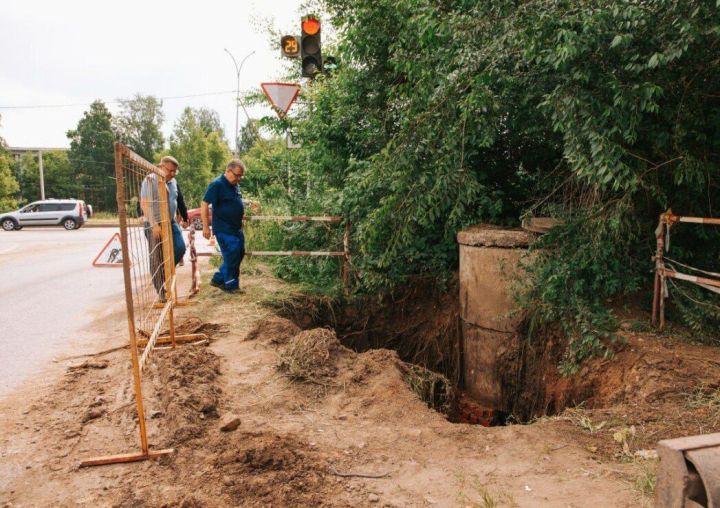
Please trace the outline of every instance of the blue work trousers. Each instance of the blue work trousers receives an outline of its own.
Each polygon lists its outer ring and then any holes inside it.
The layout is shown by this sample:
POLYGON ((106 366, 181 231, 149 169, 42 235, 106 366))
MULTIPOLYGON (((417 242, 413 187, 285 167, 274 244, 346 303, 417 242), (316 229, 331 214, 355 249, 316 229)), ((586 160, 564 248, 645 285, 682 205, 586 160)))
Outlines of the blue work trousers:
POLYGON ((214 274, 212 279, 214 283, 224 283, 226 289, 235 289, 239 287, 239 277, 240 265, 244 257, 245 251, 245 240, 243 232, 241 231, 236 234, 230 234, 218 232, 215 235, 223 257, 223 262, 218 271, 214 274))
POLYGON ((173 242, 174 254, 174 261, 176 265, 182 260, 186 251, 186 247, 180 226, 174 221, 171 223, 172 229, 173 242))
MULTIPOLYGON (((152 275, 153 283, 162 301, 165 297, 164 286, 165 281, 164 266, 162 247, 160 240, 153 237, 152 232, 152 227, 146 222, 144 227, 144 231, 148 244, 149 251, 150 271, 152 275)), ((176 266, 184 256, 186 250, 186 246, 179 225, 173 221, 171 225, 173 240, 174 260, 176 266)))

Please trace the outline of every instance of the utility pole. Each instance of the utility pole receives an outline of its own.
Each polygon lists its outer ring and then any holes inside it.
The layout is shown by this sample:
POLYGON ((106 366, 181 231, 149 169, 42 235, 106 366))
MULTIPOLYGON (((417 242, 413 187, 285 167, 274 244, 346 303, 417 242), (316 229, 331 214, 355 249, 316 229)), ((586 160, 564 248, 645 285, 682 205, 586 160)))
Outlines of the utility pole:
POLYGON ((245 62, 249 57, 255 53, 255 50, 245 56, 241 62, 239 67, 235 58, 230 51, 225 47, 224 50, 231 58, 235 66, 236 70, 237 77, 236 100, 236 106, 235 139, 235 155, 239 155, 238 132, 238 119, 240 103, 239 90, 240 92, 240 74, 243 66, 245 62))
POLYGON ((43 161, 42 151, 38 149, 39 165, 40 187, 41 196, 41 200, 45 200, 44 178, 43 161))

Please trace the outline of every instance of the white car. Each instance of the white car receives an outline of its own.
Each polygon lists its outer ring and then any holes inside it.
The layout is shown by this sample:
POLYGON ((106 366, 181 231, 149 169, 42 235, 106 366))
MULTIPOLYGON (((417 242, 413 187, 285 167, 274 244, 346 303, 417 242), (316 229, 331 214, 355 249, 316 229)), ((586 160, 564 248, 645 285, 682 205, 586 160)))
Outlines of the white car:
POLYGON ((0 224, 5 231, 19 230, 26 226, 46 226, 61 225, 67 230, 79 229, 87 220, 87 209, 84 201, 71 199, 49 199, 51 200, 37 201, 29 204, 16 211, 3 214, 0 214, 0 224))

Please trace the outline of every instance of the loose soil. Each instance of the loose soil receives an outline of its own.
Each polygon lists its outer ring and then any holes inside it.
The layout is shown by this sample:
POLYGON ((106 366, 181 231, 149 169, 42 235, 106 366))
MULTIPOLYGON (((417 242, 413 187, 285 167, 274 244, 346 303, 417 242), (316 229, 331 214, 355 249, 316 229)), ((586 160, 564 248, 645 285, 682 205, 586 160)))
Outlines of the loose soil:
MULTIPOLYGON (((643 480, 652 477, 653 463, 632 457, 637 449, 652 448, 657 438, 679 436, 709 428, 718 409, 711 398, 720 384, 710 373, 720 360, 716 349, 678 343, 646 333, 627 333, 630 342, 614 361, 598 361, 588 372, 605 372, 607 381, 592 386, 584 407, 526 425, 487 428, 477 425, 455 424, 427 406, 407 384, 398 352, 386 349, 353 350, 327 328, 301 330, 294 322, 280 317, 261 301, 286 301, 289 288, 253 264, 243 276, 245 295, 227 295, 204 284, 197 306, 179 309, 178 323, 186 329, 209 334, 210 345, 191 345, 156 351, 143 380, 150 448, 174 448, 176 452, 154 461, 79 469, 81 459, 100 455, 131 452, 139 450, 136 415, 127 348, 67 361, 66 374, 44 393, 33 393, 31 386, 0 402, 0 506, 178 506, 191 507, 384 506, 388 507, 473 506, 636 506, 650 503, 643 480), (317 361, 296 362, 295 376, 282 364, 310 347, 317 361), (233 413, 243 420, 235 432, 221 432, 219 419, 233 413), (634 425, 621 443, 612 436, 634 425), (702 394, 696 389, 706 381, 702 394)), ((573 381, 557 381, 555 387, 567 382, 566 393, 577 391, 573 381)))

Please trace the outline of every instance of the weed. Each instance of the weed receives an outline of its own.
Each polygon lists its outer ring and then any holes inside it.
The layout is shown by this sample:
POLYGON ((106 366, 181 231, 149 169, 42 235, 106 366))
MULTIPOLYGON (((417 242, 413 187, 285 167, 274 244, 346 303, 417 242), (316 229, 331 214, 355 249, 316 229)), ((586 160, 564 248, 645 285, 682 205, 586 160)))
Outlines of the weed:
POLYGON ((690 409, 705 409, 711 413, 713 422, 713 427, 717 427, 718 423, 720 423, 720 390, 716 387, 710 386, 703 384, 687 395, 686 404, 690 409))
POLYGON ((584 415, 577 415, 574 420, 576 424, 593 435, 603 429, 607 425, 607 421, 603 421, 596 425, 592 421, 588 416, 584 415))
POLYGON ((632 483, 633 488, 637 492, 643 506, 653 506, 653 501, 652 503, 656 485, 656 471, 657 463, 653 461, 648 462, 644 461, 638 464, 639 470, 637 475, 632 483))

